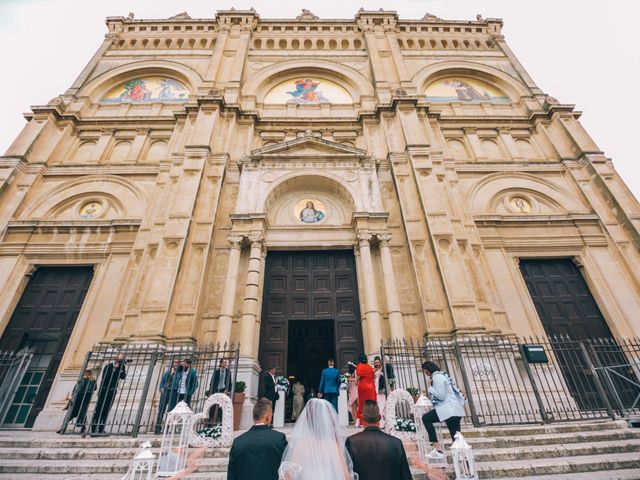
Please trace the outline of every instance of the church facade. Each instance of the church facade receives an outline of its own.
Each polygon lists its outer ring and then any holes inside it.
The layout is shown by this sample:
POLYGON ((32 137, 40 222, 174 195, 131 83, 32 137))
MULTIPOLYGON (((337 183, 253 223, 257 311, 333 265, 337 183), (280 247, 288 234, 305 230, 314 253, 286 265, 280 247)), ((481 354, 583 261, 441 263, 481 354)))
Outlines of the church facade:
POLYGON ((240 344, 240 377, 249 383, 249 397, 256 397, 260 368, 276 365, 281 372, 304 375, 303 369, 334 355, 339 365, 378 350, 381 339, 570 334, 582 338, 640 336, 639 203, 579 122, 580 113, 541 91, 504 41, 501 20, 447 21, 431 15, 409 21, 390 11, 359 11, 352 20, 323 20, 306 11, 293 20, 262 19, 256 11, 228 10, 207 19, 193 19, 184 13, 162 21, 109 16, 104 42, 68 90, 45 105, 32 107, 26 126, 0 161, 0 350, 14 350, 36 343, 45 366, 35 384, 44 406, 30 422, 36 428, 58 429, 66 395, 72 388, 86 352, 97 342, 240 344))

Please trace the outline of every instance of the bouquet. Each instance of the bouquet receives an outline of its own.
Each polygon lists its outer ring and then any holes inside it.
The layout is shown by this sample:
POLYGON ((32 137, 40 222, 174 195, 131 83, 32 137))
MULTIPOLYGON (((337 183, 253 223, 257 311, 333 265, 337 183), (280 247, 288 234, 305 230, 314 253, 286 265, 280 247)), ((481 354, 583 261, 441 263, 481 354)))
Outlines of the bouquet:
POLYGON ((396 431, 407 432, 416 432, 416 426, 413 419, 409 418, 405 418, 397 417, 395 420, 395 424, 394 426, 396 431))
POLYGON ((277 376, 275 379, 276 384, 279 390, 283 390, 284 391, 288 390, 290 386, 290 382, 289 381, 286 377, 282 376, 277 376))

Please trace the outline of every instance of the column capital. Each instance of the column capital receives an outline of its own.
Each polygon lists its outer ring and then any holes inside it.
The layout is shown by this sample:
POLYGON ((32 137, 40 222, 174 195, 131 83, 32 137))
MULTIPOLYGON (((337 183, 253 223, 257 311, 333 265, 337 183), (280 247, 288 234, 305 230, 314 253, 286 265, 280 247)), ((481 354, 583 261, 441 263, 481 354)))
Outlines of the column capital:
POLYGON ((368 247, 373 237, 372 233, 366 232, 361 232, 356 234, 356 236, 359 247, 368 247))
POLYGON ((241 248, 241 244, 244 238, 244 236, 240 235, 231 235, 227 237, 227 239, 231 245, 232 248, 241 248))
POLYGON ((263 243, 265 238, 263 234, 264 233, 256 233, 248 235, 248 238, 252 246, 254 246, 254 244, 259 244, 263 243))
POLYGON ((385 247, 389 247, 389 242, 393 236, 389 233, 385 232, 384 233, 380 232, 382 233, 376 233, 376 236, 381 246, 385 247))

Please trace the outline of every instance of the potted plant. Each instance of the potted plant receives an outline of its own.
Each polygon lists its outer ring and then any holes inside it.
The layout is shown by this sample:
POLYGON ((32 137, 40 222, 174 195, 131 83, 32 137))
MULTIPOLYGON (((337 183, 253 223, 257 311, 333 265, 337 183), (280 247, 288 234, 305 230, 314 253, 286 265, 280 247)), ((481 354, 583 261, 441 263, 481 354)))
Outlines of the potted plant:
POLYGON ((246 383, 243 381, 237 381, 235 384, 235 389, 233 399, 234 421, 234 430, 238 430, 240 425, 241 417, 242 413, 242 409, 245 398, 246 383))
POLYGON ((420 395, 420 391, 418 388, 414 387, 407 387, 406 390, 413 398, 414 399, 414 403, 417 401, 420 395))

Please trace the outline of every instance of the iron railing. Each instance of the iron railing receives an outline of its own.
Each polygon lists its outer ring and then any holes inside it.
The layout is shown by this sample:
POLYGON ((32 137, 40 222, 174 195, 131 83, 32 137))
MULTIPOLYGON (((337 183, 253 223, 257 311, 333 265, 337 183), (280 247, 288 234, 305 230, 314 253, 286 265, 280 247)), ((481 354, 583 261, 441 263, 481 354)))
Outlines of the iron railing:
MULTIPOLYGON (((229 394, 233 399, 240 351, 235 347, 177 345, 170 346, 130 344, 98 344, 87 354, 67 409, 60 433, 80 433, 84 435, 130 435, 135 437, 140 433, 160 433, 165 416, 182 397, 179 393, 178 375, 172 369, 174 363, 189 359, 197 379, 197 385, 191 378, 185 386, 187 393, 185 397, 194 413, 201 411, 211 391, 213 377, 222 359, 226 361, 231 381, 229 394), (125 360, 119 364, 115 363, 119 353, 125 360)), ((182 367, 177 365, 177 370, 181 371, 182 367)))
POLYGON ((22 379, 32 360, 34 349, 25 348, 17 352, 0 352, 0 425, 3 424, 15 396, 19 389, 22 379))
POLYGON ((521 339, 480 337, 452 340, 433 340, 422 342, 407 340, 384 342, 380 349, 385 372, 389 363, 394 367, 396 387, 407 389, 415 389, 424 394, 428 387, 428 378, 422 373, 421 364, 428 360, 435 362, 450 375, 467 397, 465 421, 472 422, 474 426, 542 423, 612 418, 617 415, 626 416, 640 411, 640 387, 638 366, 640 362, 640 342, 636 339, 622 341, 613 339, 578 341, 563 337, 521 339), (528 361, 525 348, 528 344, 543 348, 548 362, 540 363, 528 361))

